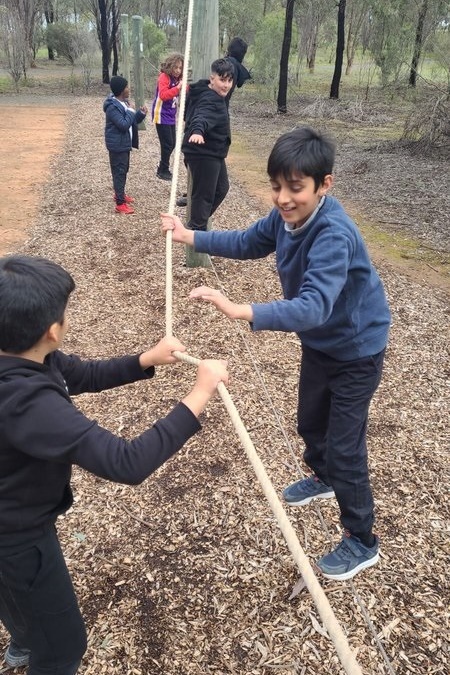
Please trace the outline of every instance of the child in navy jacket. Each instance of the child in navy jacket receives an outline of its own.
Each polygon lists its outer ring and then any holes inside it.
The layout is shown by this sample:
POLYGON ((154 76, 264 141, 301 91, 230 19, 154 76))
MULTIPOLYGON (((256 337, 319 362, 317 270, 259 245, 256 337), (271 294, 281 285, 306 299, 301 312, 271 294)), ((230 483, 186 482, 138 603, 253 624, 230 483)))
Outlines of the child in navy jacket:
POLYGON ((130 153, 132 148, 138 149, 139 145, 138 138, 138 123, 144 120, 148 111, 146 105, 135 111, 129 103, 130 90, 127 80, 120 76, 113 76, 110 81, 111 93, 104 102, 103 107, 105 114, 105 143, 108 150, 114 190, 114 196, 116 203, 116 212, 124 214, 134 214, 134 208, 129 205, 135 202, 133 198, 125 193, 126 182, 130 161, 130 153))
POLYGON ((268 161, 268 170, 275 209, 244 231, 193 232, 185 228, 176 216, 163 215, 163 230, 173 230, 173 240, 194 246, 196 251, 236 259, 255 259, 274 253, 285 299, 259 304, 235 304, 214 288, 202 287, 192 290, 190 297, 209 302, 231 319, 246 320, 253 330, 294 331, 299 335, 302 347, 298 410, 298 432, 305 442, 304 461, 313 472, 310 477, 298 480, 284 490, 284 500, 291 505, 304 505, 315 499, 337 497, 345 535, 336 549, 318 561, 318 566, 327 578, 342 580, 349 579, 362 569, 373 565, 379 560, 379 540, 373 533, 374 506, 368 471, 366 433, 369 404, 380 381, 390 322, 390 314, 382 283, 372 264, 359 231, 337 200, 327 194, 332 184, 334 146, 326 137, 307 127, 300 127, 281 136, 275 144, 268 161))

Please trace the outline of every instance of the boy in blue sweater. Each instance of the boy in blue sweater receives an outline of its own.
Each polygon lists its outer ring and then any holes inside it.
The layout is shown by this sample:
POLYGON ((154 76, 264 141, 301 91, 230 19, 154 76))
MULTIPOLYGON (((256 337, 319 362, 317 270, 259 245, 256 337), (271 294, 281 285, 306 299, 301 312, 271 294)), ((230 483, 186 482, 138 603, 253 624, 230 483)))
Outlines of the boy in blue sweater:
POLYGON ((336 549, 321 558, 317 564, 325 577, 338 580, 350 579, 358 572, 377 563, 379 556, 379 539, 373 534, 374 506, 367 464, 366 430, 370 401, 380 381, 390 322, 390 314, 382 283, 372 264, 359 231, 337 200, 327 194, 333 182, 334 145, 329 139, 308 127, 301 127, 280 136, 269 157, 268 166, 274 210, 244 231, 192 231, 184 227, 176 216, 163 215, 163 231, 172 230, 173 240, 194 246, 196 251, 234 259, 256 259, 275 253, 284 299, 265 303, 234 303, 217 290, 203 286, 192 291, 190 297, 211 303, 229 318, 247 321, 253 330, 294 331, 299 336, 302 348, 298 410, 298 432, 305 442, 304 460, 312 472, 311 476, 298 480, 284 490, 283 497, 289 505, 305 505, 315 499, 336 497, 345 534, 336 549))

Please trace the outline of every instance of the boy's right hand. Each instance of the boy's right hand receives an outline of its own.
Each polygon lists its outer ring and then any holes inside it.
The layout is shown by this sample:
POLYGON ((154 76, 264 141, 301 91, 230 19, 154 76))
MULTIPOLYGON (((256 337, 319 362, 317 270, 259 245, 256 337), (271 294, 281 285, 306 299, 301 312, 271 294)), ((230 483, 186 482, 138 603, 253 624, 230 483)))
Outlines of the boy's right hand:
POLYGON ((225 385, 228 384, 229 378, 227 367, 227 362, 223 360, 201 360, 198 366, 196 382, 191 392, 181 401, 198 417, 205 407, 208 402, 215 393, 219 382, 223 382, 225 385))
POLYGON ((186 244, 193 246, 194 242, 194 231, 185 227, 178 216, 167 214, 169 213, 161 213, 162 225, 162 232, 172 231, 173 241, 186 244))

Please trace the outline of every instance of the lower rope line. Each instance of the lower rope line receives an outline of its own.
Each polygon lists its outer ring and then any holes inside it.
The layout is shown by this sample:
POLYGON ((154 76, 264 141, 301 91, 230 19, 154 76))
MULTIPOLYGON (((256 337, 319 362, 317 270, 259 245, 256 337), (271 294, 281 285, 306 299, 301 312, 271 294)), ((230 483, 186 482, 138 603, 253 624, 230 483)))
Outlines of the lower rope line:
MULTIPOLYGON (((245 451, 258 479, 292 555, 304 580, 310 594, 314 601, 323 622, 334 644, 342 665, 348 675, 363 675, 343 631, 335 616, 327 597, 319 583, 308 559, 302 548, 296 533, 281 503, 261 461, 255 449, 252 441, 224 384, 219 382, 218 390, 245 451)), ((177 351, 173 354, 178 359, 194 365, 198 364, 199 360, 187 354, 177 351)))

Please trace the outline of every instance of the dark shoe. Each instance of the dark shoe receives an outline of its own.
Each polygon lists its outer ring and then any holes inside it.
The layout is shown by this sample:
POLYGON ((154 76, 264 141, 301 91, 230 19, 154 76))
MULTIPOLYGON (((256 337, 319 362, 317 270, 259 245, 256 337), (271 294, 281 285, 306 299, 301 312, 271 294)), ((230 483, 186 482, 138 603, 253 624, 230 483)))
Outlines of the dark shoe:
POLYGON ((295 482, 287 487, 283 492, 283 499, 290 505, 305 505, 317 498, 331 498, 335 496, 333 488, 325 484, 316 476, 311 476, 309 477, 295 482))
POLYGON ((156 173, 157 177, 163 180, 170 181, 172 180, 172 173, 168 170, 162 170, 158 169, 156 173))
POLYGON ((5 654, 4 658, 7 664, 12 667, 19 667, 23 666, 28 665, 30 656, 30 650, 26 648, 19 647, 16 643, 11 640, 8 648, 5 654))
POLYGON ((326 578, 340 581, 350 579, 360 571, 376 564, 379 559, 379 539, 375 535, 375 541, 372 547, 367 547, 356 537, 346 530, 342 540, 335 550, 321 558, 317 563, 317 565, 322 573, 326 578))
POLYGON ((187 206, 187 196, 181 196, 183 197, 179 197, 176 201, 176 205, 179 207, 183 207, 187 206))
POLYGON ((133 208, 126 203, 120 205, 116 205, 115 210, 116 212, 124 214, 134 214, 135 212, 133 208))

